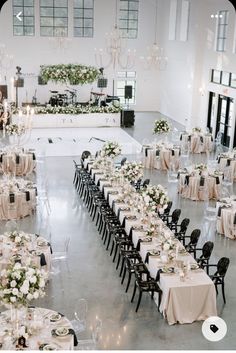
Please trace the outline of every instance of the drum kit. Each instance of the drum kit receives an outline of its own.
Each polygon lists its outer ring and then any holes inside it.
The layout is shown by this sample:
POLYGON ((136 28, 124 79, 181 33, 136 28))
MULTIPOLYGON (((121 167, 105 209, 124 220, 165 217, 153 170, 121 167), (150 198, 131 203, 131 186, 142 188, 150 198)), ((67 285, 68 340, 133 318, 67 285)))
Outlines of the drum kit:
POLYGON ((51 92, 51 96, 49 100, 49 104, 54 107, 56 106, 60 106, 64 107, 69 105, 70 104, 76 105, 77 101, 77 91, 73 89, 73 90, 66 89, 65 92, 69 92, 67 93, 59 93, 59 91, 49 91, 51 92))

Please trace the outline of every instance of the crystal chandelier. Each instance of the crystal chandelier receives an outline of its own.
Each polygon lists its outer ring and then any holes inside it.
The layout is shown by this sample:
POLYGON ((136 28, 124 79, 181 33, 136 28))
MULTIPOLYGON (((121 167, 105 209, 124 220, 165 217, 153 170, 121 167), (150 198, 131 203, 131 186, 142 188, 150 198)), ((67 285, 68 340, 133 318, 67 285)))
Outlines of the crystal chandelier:
POLYGON ((98 49, 95 48, 95 56, 96 64, 100 67, 107 68, 112 66, 113 70, 117 69, 117 67, 121 67, 123 69, 130 69, 134 66, 136 50, 134 49, 126 49, 124 38, 121 37, 121 34, 117 24, 117 6, 118 2, 116 1, 115 25, 111 33, 106 35, 106 48, 104 51, 102 48, 98 49))
POLYGON ((49 38, 49 40, 53 48, 53 49, 58 50, 64 50, 68 49, 69 44, 71 41, 71 39, 67 37, 67 30, 63 28, 58 28, 60 29, 56 29, 55 36, 51 38, 49 38))
POLYGON ((144 68, 148 70, 149 69, 165 70, 168 62, 168 58, 164 53, 164 49, 159 47, 157 44, 157 23, 158 11, 157 0, 156 1, 155 24, 155 37, 154 42, 152 46, 147 48, 148 51, 147 56, 141 56, 140 59, 143 64, 144 68))

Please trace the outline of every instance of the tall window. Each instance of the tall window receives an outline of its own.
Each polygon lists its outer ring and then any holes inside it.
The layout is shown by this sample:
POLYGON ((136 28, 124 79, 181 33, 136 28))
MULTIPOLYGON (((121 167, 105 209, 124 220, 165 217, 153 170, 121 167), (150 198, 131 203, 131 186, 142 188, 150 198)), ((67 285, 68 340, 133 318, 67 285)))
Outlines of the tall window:
POLYGON ((216 51, 218 51, 222 52, 226 51, 226 39, 227 35, 228 17, 229 11, 219 11, 218 16, 217 34, 216 47, 216 51))
POLYGON ((94 9, 94 0, 74 0, 74 36, 77 37, 93 37, 93 31, 94 9))
POLYGON ((133 39, 137 38, 138 28, 138 16, 139 0, 120 0, 120 10, 119 27, 122 33, 123 37, 127 37, 128 38, 133 39))
POLYGON ((68 4, 67 0, 40 0, 40 28, 41 36, 52 36, 63 37, 68 35, 68 4))
POLYGON ((33 36, 35 32, 35 27, 34 6, 34 0, 13 0, 13 34, 16 36, 33 36), (19 14, 19 15, 18 19, 16 16, 19 14))
POLYGON ((135 104, 136 98, 136 72, 134 71, 123 71, 117 73, 117 86, 116 95, 120 98, 120 102, 124 104, 124 103, 128 103, 128 100, 125 99, 125 86, 128 85, 132 86, 132 99, 129 99, 129 104, 135 104))

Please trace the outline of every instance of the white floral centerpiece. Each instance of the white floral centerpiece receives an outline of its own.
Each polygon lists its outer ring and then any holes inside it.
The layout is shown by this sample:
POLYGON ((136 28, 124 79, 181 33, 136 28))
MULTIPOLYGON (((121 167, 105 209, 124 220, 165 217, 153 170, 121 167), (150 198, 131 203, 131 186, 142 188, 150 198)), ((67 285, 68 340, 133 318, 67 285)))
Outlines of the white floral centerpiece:
POLYGON ((201 164, 196 164, 194 168, 196 170, 202 171, 207 169, 207 165, 203 163, 199 163, 201 164))
POLYGON ((130 182, 136 182, 141 179, 142 179, 143 175, 144 166, 143 165, 141 162, 134 162, 136 161, 130 162, 126 161, 122 167, 121 168, 121 173, 124 177, 126 179, 130 182))
POLYGON ((26 130, 25 125, 23 124, 17 124, 13 123, 6 126, 6 131, 7 135, 12 136, 20 136, 24 134, 26 130))
POLYGON ((154 126, 153 133, 156 134, 160 134, 167 133, 171 130, 171 126, 169 122, 167 120, 163 119, 160 119, 155 121, 154 126))
POLYGON ((175 249, 176 245, 176 243, 170 238, 166 239, 168 240, 165 239, 162 243, 162 247, 163 251, 169 252, 167 251, 171 250, 175 249))
POLYGON ((141 190, 141 194, 143 198, 146 212, 154 212, 159 211, 159 213, 163 213, 166 208, 167 208, 169 200, 168 196, 166 191, 162 185, 152 186, 153 185, 148 185, 145 189, 141 190))
POLYGON ((107 157, 114 158, 119 155, 121 154, 121 147, 117 142, 107 141, 103 146, 101 151, 100 154, 101 157, 107 157))
POLYGON ((1 271, 0 282, 0 302, 5 305, 12 305, 15 307, 19 307, 27 305, 31 300, 39 298, 45 296, 45 288, 47 276, 46 271, 32 267, 23 267, 20 263, 16 263, 8 268, 1 271))
POLYGON ((10 232, 6 232, 5 231, 4 236, 12 242, 16 244, 14 245, 21 246, 19 245, 24 245, 25 242, 29 242, 31 239, 29 235, 21 231, 19 232, 15 230, 15 231, 10 232))
POLYGON ((201 133, 201 131, 202 131, 200 127, 194 127, 192 130, 193 133, 201 133))

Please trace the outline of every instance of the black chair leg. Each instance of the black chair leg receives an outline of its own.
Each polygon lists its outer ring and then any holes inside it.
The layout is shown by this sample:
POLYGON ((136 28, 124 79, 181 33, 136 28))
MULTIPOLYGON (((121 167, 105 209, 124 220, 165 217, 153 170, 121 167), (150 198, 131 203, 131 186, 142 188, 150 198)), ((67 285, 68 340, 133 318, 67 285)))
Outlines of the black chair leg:
POLYGON ((225 292, 224 283, 223 281, 222 284, 222 292, 224 303, 226 304, 225 292))
POLYGON ((119 252, 118 261, 116 267, 116 271, 118 269, 120 262, 121 256, 119 252))
POLYGON ((110 253, 110 257, 112 255, 114 247, 114 240, 113 240, 111 249, 110 253))
POLYGON ((116 257, 118 249, 118 244, 116 244, 115 251, 113 258, 113 262, 115 262, 116 257))
POLYGON ((218 295, 218 291, 217 284, 215 284, 215 287, 217 295, 218 295))
POLYGON ((135 283, 133 293, 131 300, 131 302, 133 302, 135 295, 137 286, 135 281, 135 283))
POLYGON ((128 291, 131 279, 131 273, 129 272, 128 280, 125 292, 127 292, 128 291))
POLYGON ((107 251, 109 248, 110 243, 111 239, 111 232, 109 232, 108 235, 108 240, 106 248, 107 251))
POLYGON ((121 267, 119 275, 121 278, 122 272, 123 274, 124 264, 125 260, 123 256, 122 261, 121 267))
POLYGON ((138 301, 136 308, 135 312, 136 311, 137 312, 139 308, 142 296, 142 292, 140 289, 138 301))
POLYGON ((123 284, 126 274, 126 265, 123 272, 122 281, 121 279, 121 284, 123 284))

